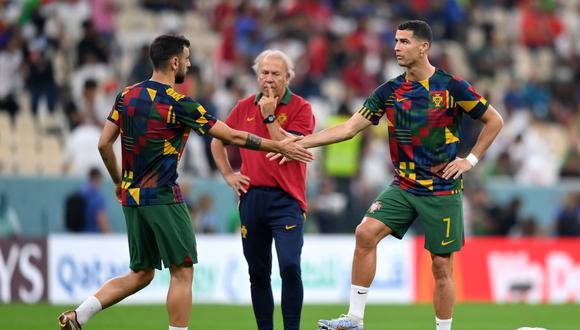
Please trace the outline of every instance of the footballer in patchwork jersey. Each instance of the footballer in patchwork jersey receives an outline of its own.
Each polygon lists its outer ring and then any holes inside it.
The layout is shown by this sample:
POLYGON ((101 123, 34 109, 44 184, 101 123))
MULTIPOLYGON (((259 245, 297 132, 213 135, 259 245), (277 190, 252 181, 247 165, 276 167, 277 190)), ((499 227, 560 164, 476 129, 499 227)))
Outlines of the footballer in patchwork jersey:
POLYGON ((376 270, 376 245, 389 234, 401 240, 415 220, 420 221, 424 230, 425 248, 430 252, 434 282, 433 303, 435 308, 436 330, 450 330, 455 300, 455 288, 453 280, 453 254, 461 249, 464 243, 462 190, 463 186, 463 174, 473 168, 489 147, 503 126, 503 120, 497 111, 466 81, 431 65, 428 58, 433 38, 431 29, 425 21, 406 21, 398 26, 395 37, 395 56, 398 64, 405 68, 405 73, 379 86, 365 101, 359 110, 346 122, 306 137, 300 142, 303 146, 312 147, 325 145, 349 139, 372 124, 377 125, 381 117, 386 116, 390 154, 394 168, 394 180, 372 203, 356 230, 356 244, 353 261, 349 314, 337 318, 320 320, 318 324, 320 330, 343 329, 362 330, 367 295, 376 270), (461 135, 460 128, 464 114, 483 122, 483 128, 470 154, 463 158, 457 153, 461 135))
POLYGON ((190 42, 184 36, 163 35, 156 38, 151 45, 149 55, 155 71, 150 79, 128 87, 119 94, 104 126, 98 144, 99 152, 115 186, 115 194, 122 204, 127 228, 130 262, 130 271, 109 280, 74 310, 68 310, 58 316, 60 330, 79 330, 98 312, 117 303, 147 286, 155 276, 154 269, 169 268, 170 282, 167 297, 167 308, 169 328, 186 329, 189 322, 192 299, 193 266, 197 261, 197 248, 190 216, 177 183, 177 165, 191 131, 201 135, 209 134, 234 145, 255 150, 281 152, 295 160, 312 161, 313 155, 295 142, 300 138, 291 137, 278 141, 264 139, 249 133, 232 129, 209 115, 201 105, 192 99, 176 92, 172 86, 182 83, 190 66, 190 42), (113 147, 120 134, 122 142, 122 174, 119 169, 113 147))
POLYGON ((417 195, 446 195, 460 193, 463 188, 462 178, 454 179, 443 179, 443 169, 457 157, 457 149, 460 139, 462 115, 467 114, 474 119, 480 118, 485 112, 489 105, 486 99, 479 95, 469 83, 458 77, 449 74, 438 68, 429 79, 421 81, 407 81, 404 74, 380 86, 367 99, 358 113, 376 125, 385 114, 388 128, 390 153, 394 168, 394 180, 393 185, 417 195))
POLYGON ((184 202, 179 187, 176 182, 177 176, 177 165, 191 131, 204 136, 215 123, 216 119, 207 112, 202 105, 191 98, 178 93, 170 86, 152 80, 148 80, 128 87, 119 95, 108 119, 120 128, 122 141, 122 161, 123 165, 121 202, 125 206, 167 204, 184 202))

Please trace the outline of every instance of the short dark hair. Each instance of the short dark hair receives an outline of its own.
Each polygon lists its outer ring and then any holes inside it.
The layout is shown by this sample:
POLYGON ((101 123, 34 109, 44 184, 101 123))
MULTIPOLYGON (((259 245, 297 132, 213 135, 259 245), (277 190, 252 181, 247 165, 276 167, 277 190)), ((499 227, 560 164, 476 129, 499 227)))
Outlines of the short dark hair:
POLYGON ((432 42, 433 36, 431 28, 425 21, 419 20, 411 20, 400 24, 398 27, 398 30, 409 30, 413 31, 413 35, 419 39, 428 41, 430 45, 432 42))
POLYGON ((167 66, 167 61, 173 57, 180 55, 183 51, 184 47, 190 47, 190 43, 188 39, 181 35, 174 35, 166 34, 158 37, 153 41, 150 47, 149 51, 149 55, 155 69, 163 69, 167 66))
POLYGON ((102 178, 102 174, 100 170, 96 167, 91 167, 89 171, 89 172, 88 176, 90 180, 100 179, 102 178))
POLYGON ((84 83, 84 90, 92 89, 96 89, 98 86, 98 81, 92 78, 88 78, 84 83))

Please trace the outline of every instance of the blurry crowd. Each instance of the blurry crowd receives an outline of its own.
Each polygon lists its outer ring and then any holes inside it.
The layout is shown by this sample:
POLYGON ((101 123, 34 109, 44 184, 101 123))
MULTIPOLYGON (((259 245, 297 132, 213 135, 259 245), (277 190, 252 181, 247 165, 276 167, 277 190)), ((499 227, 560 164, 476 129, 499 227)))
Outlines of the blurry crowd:
MULTIPOLYGON (((16 122, 19 116, 32 116, 41 131, 57 136, 62 143, 62 172, 83 177, 91 167, 102 166, 95 145, 115 95, 123 86, 147 79, 151 73, 147 45, 156 35, 166 32, 184 33, 192 42, 192 68, 179 90, 197 99, 211 113, 223 120, 237 100, 258 90, 252 67, 254 58, 265 48, 277 48, 288 54, 296 64, 296 76, 290 86, 292 91, 311 100, 319 130, 348 118, 378 85, 402 73, 393 55, 394 35, 398 24, 407 19, 424 19, 432 26, 435 40, 430 59, 434 65, 466 79, 500 111, 506 123, 503 131, 478 167, 466 177, 466 196, 471 209, 467 229, 472 235, 530 235, 572 233, 580 236, 579 193, 572 193, 564 202, 551 230, 539 229, 533 218, 522 219, 518 214, 520 202, 517 198, 506 205, 494 205, 485 191, 485 181, 499 178, 527 184, 552 186, 563 179, 580 179, 580 2, 572 0, 252 0, 169 1, 165 0, 0 0, 0 110, 16 122)), ((309 189, 310 213, 317 232, 352 232, 369 203, 392 178, 385 126, 381 124, 357 139, 318 150, 317 162, 309 167, 309 189)), ((207 139, 192 138, 180 166, 181 173, 190 177, 217 177, 207 139)), ((200 231, 215 232, 230 228, 211 216, 212 200, 191 202, 200 231)), ((464 122, 461 155, 467 154, 480 131, 477 123, 467 118, 464 122)))

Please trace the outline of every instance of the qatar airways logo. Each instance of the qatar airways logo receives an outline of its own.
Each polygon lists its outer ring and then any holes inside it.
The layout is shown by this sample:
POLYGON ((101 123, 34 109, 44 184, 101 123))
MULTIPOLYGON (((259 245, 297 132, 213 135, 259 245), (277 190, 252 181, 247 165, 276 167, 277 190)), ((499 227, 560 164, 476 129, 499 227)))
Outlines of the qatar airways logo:
POLYGON ((493 300, 497 302, 522 302, 533 303, 550 302, 555 303, 580 302, 580 261, 576 261, 566 252, 559 251, 547 253, 543 261, 531 261, 529 255, 526 251, 512 252, 502 252, 494 251, 487 256, 487 263, 493 300))
POLYGON ((0 304, 16 301, 20 301, 26 303, 36 303, 42 300, 46 299, 47 293, 46 276, 47 270, 46 241, 42 239, 19 239, 13 240, 5 239, 0 241, 0 304))

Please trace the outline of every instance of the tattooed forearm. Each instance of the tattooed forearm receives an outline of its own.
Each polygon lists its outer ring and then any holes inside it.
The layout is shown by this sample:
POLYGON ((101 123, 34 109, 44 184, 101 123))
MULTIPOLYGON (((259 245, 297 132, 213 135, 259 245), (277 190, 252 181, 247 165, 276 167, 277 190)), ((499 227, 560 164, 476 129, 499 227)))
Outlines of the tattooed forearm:
POLYGON ((252 134, 248 134, 244 147, 248 149, 258 150, 260 148, 262 141, 262 139, 261 138, 257 136, 252 134))

